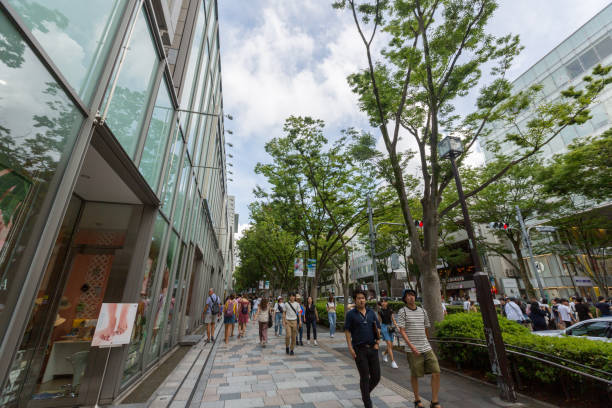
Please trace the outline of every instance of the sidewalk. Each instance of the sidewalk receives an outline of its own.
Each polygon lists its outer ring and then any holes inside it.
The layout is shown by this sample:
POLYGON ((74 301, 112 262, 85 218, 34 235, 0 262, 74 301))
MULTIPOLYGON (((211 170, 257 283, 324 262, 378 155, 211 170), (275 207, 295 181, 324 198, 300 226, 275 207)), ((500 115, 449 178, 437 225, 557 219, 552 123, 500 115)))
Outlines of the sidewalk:
MULTIPOLYGON (((269 344, 264 350, 258 345, 258 330, 256 325, 249 323, 247 335, 244 339, 232 339, 227 346, 219 338, 209 376, 203 376, 195 395, 203 392, 199 398, 193 398, 189 406, 203 408, 238 408, 265 407, 302 408, 324 408, 363 407, 359 386, 359 379, 355 365, 340 358, 332 351, 322 347, 310 346, 296 347, 295 356, 285 355, 285 337, 275 337, 273 329, 269 330, 269 344)), ((374 405, 378 408, 412 407, 412 394, 403 389, 393 389, 387 386, 387 380, 383 379, 372 394, 374 405)))

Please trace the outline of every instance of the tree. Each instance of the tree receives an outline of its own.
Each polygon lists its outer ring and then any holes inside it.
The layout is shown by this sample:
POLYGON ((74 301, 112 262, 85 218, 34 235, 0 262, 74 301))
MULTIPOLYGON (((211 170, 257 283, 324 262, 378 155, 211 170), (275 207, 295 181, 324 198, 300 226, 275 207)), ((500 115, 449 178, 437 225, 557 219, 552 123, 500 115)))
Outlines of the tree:
MULTIPOLYGON (((487 225, 491 222, 503 222, 508 223, 510 227, 506 230, 492 230, 493 234, 502 240, 502 246, 482 239, 479 243, 484 247, 502 257, 516 269, 525 286, 528 298, 537 298, 536 293, 531 283, 529 273, 525 263, 522 248, 522 232, 516 220, 516 205, 520 208, 522 216, 526 223, 551 216, 557 206, 553 197, 546 193, 543 187, 538 181, 538 176, 542 169, 539 158, 536 156, 516 165, 500 178, 475 195, 470 198, 470 213, 474 222, 487 225), (516 259, 509 256, 504 241, 510 243, 516 259)), ((464 179, 468 188, 474 188, 498 171, 498 163, 494 163, 475 170, 464 172, 464 179)))
POLYGON ((486 33, 486 26, 497 6, 494 0, 375 0, 359 2, 355 0, 333 1, 334 7, 349 10, 365 49, 367 68, 348 77, 349 83, 359 98, 359 106, 368 116, 371 125, 379 129, 393 170, 394 186, 397 192, 405 222, 409 229, 413 255, 422 275, 425 308, 434 322, 443 318, 440 301, 440 280, 437 272, 439 219, 460 202, 455 201, 445 208, 440 206, 444 191, 454 179, 449 164, 439 160, 437 146, 444 133, 461 135, 465 153, 457 158, 458 165, 463 164, 471 147, 480 138, 486 138, 495 126, 511 127, 502 142, 519 150, 510 157, 508 150, 501 150, 501 143, 491 143, 489 148, 496 151, 501 165, 498 172, 465 195, 471 197, 502 176, 516 164, 534 155, 567 126, 589 120, 588 108, 610 80, 608 67, 594 69, 594 76, 585 77, 586 87, 579 92, 570 87, 558 101, 536 105, 541 87, 537 85, 513 95, 511 85, 505 78, 512 61, 521 51, 518 36, 495 37, 486 33), (416 158, 420 165, 422 195, 420 200, 424 222, 422 242, 414 224, 399 157, 400 132, 409 134, 416 146, 416 158), (489 83, 481 89, 474 113, 462 116, 455 112, 455 102, 479 85, 484 67, 491 67, 489 83), (378 59, 374 41, 379 31, 384 31, 389 41, 378 59), (529 111, 533 114, 526 126, 515 128, 519 116, 529 111))

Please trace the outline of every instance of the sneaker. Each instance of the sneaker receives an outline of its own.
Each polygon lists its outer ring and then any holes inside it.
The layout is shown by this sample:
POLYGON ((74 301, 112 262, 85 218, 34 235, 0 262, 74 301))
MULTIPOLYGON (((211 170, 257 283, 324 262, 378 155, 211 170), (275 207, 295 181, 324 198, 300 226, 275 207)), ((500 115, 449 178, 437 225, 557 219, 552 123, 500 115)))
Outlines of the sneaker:
POLYGON ((383 362, 388 362, 388 358, 387 354, 383 354, 383 362))
POLYGON ((289 354, 292 356, 294 355, 294 351, 292 349, 289 354))
POLYGON ((289 347, 286 347, 286 354, 289 354, 289 347))
POLYGON ((311 340, 308 340, 308 345, 312 345, 311 340))
POLYGON ((317 346, 318 346, 318 344, 317 340, 314 340, 314 345, 317 346))
POLYGON ((399 368, 398 367, 398 366, 395 361, 392 361, 391 363, 391 367, 395 369, 399 368))
POLYGON ((334 334, 331 334, 331 338, 334 338, 334 334))
POLYGON ((212 336, 210 341, 214 342, 215 340, 214 336, 213 338, 212 336))
POLYGON ((304 345, 303 341, 300 341, 300 345, 303 346, 304 346, 304 345))

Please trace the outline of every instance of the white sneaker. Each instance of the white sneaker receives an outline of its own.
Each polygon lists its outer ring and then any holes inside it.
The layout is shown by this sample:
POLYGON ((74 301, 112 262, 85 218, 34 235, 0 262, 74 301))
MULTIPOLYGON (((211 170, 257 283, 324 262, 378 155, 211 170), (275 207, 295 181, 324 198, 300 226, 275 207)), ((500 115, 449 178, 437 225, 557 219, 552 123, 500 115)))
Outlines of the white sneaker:
POLYGON ((334 336, 334 334, 331 334, 332 339, 334 336))
POLYGON ((317 346, 318 344, 317 340, 314 340, 314 345, 317 346))
POLYGON ((392 361, 391 363, 391 367, 395 369, 399 368, 398 367, 398 366, 395 361, 392 361))
POLYGON ((388 362, 388 358, 387 354, 383 354, 383 362, 388 362))

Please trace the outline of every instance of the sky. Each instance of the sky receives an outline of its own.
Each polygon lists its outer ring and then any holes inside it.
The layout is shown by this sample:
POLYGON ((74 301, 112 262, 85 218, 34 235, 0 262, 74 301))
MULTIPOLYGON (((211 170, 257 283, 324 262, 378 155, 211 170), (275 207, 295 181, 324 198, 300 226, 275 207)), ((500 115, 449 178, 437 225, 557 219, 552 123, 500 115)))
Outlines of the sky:
MULTIPOLYGON (((227 151, 234 157, 227 160, 233 164, 233 181, 229 181, 229 194, 236 196, 236 210, 240 215, 239 234, 249 223, 248 204, 254 200, 252 191, 256 185, 265 186, 265 179, 253 172, 257 163, 271 161, 265 150, 265 143, 273 138, 283 136, 282 127, 285 119, 291 115, 312 116, 326 121, 326 134, 332 136, 342 128, 354 127, 372 131, 375 136, 379 134, 376 129, 371 129, 365 115, 358 109, 356 97, 347 85, 346 76, 367 66, 366 56, 354 24, 348 12, 332 9, 330 0, 219 0, 219 16, 224 112, 233 115, 233 121, 226 121, 226 128, 234 133, 225 137, 234 145, 227 151)), ((494 35, 519 34, 524 51, 516 58, 508 76, 511 81, 524 72, 608 4, 609 0, 500 0, 498 8, 488 27, 489 32, 494 35)), ((470 157, 475 165, 482 160, 482 154, 478 150, 470 157)))

